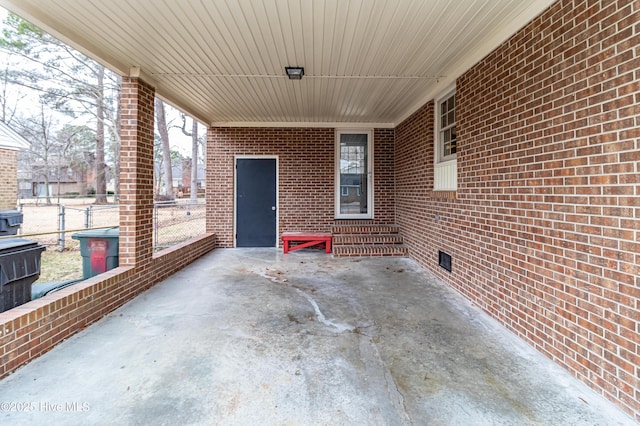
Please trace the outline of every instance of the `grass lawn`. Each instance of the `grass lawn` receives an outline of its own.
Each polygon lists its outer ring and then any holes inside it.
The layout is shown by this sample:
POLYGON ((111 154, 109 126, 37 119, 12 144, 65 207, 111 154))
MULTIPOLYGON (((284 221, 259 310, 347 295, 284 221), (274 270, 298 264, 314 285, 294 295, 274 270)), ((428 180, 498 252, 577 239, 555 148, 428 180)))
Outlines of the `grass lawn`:
POLYGON ((37 283, 51 282, 56 281, 63 281, 73 279, 82 278, 82 258, 78 249, 72 250, 66 250, 62 252, 58 251, 56 247, 50 247, 41 254, 41 270, 40 277, 37 283))
MULTIPOLYGON (((75 200, 61 200, 65 205, 65 250, 60 253, 58 243, 59 234, 57 230, 59 225, 60 209, 57 205, 47 205, 26 200, 23 206, 23 223, 18 237, 36 241, 48 247, 41 255, 40 278, 34 283, 43 283, 72 280, 82 278, 82 259, 79 249, 79 242, 70 238, 74 233, 85 228, 86 212, 94 199, 87 198, 75 200)), ((154 224, 159 228, 154 230, 155 250, 159 250, 203 234, 205 230, 205 204, 191 205, 181 202, 173 206, 167 206, 154 210, 154 224)), ((116 226, 119 222, 119 209, 105 206, 92 206, 92 226, 116 226)))

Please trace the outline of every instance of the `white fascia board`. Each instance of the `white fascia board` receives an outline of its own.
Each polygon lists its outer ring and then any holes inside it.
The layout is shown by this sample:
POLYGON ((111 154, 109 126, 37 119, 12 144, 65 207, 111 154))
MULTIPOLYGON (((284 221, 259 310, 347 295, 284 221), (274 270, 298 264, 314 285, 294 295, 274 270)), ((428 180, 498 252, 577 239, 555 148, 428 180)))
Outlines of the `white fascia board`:
POLYGON ((328 128, 351 129, 369 129, 376 128, 393 129, 396 125, 393 123, 376 123, 344 122, 214 122, 210 124, 213 127, 218 127, 263 128, 328 128))

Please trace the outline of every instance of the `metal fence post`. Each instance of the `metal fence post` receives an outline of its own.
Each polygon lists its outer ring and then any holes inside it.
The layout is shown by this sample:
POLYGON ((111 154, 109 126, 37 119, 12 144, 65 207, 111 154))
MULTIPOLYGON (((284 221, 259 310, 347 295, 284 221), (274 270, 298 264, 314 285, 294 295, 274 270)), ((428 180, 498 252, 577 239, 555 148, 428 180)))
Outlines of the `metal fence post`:
POLYGON ((85 229, 89 229, 90 227, 90 218, 91 212, 90 214, 91 208, 91 206, 90 206, 85 209, 85 229))
POLYGON ((65 247, 65 206, 60 204, 58 204, 59 210, 59 231, 61 231, 59 235, 59 239, 60 251, 64 251, 65 247))

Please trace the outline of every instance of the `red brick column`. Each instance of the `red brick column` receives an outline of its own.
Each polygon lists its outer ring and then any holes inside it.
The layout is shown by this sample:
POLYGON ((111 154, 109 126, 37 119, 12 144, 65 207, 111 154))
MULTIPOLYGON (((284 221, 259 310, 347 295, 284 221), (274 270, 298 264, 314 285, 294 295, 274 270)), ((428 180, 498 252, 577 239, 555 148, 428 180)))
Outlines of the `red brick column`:
POLYGON ((217 243, 219 247, 233 247, 233 241, 234 166, 233 152, 231 148, 231 138, 227 137, 219 128, 209 127, 207 134, 206 157, 206 232, 217 234, 217 243))
POLYGON ((154 105, 155 89, 138 78, 123 77, 121 100, 121 140, 120 159, 121 163, 120 186, 120 219, 119 264, 125 266, 139 266, 151 262, 153 251, 152 243, 153 215, 153 148, 154 126, 154 105))

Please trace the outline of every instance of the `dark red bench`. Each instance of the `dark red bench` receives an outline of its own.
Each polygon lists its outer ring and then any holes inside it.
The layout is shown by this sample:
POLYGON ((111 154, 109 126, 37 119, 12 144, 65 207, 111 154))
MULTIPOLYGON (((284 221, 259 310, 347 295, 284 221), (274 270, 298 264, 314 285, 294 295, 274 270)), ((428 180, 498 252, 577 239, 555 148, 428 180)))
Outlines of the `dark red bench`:
POLYGON ((325 249, 326 253, 331 253, 331 246, 332 236, 330 233, 308 232, 283 232, 282 237, 284 253, 316 245, 325 243, 325 249), (290 242, 298 242, 302 243, 294 246, 290 246, 290 242))

